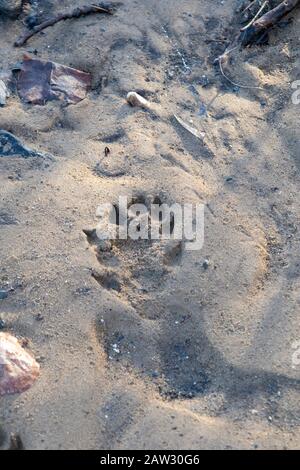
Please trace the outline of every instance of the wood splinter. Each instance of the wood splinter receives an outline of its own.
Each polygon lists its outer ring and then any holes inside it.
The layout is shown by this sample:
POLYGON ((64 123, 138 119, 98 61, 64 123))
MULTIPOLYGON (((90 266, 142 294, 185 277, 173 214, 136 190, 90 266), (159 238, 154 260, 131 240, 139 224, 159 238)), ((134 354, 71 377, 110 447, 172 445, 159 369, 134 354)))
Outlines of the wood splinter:
POLYGON ((20 47, 24 45, 29 39, 38 33, 49 27, 54 25, 59 22, 74 18, 78 18, 82 16, 86 16, 90 14, 99 13, 109 14, 112 15, 114 11, 112 7, 105 5, 106 6, 96 5, 91 5, 87 6, 78 7, 71 11, 67 12, 61 13, 54 17, 49 19, 33 28, 33 30, 26 33, 15 42, 15 47, 20 47))

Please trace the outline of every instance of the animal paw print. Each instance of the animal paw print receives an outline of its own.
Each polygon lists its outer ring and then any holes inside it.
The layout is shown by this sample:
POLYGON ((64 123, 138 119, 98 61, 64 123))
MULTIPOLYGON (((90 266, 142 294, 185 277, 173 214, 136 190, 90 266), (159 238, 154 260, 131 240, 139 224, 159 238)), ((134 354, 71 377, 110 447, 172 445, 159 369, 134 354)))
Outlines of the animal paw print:
MULTIPOLYGON (((118 295, 126 299, 142 316, 147 315, 143 310, 143 306, 163 290, 166 278, 174 266, 180 263, 183 252, 183 245, 181 240, 162 240, 158 239, 152 240, 150 236, 151 225, 156 223, 161 234, 162 220, 154 220, 150 217, 152 204, 162 204, 160 197, 148 197, 140 193, 131 198, 128 208, 128 225, 133 223, 138 230, 143 226, 146 218, 148 223, 148 239, 124 239, 115 238, 120 222, 119 206, 115 206, 111 209, 103 210, 100 214, 100 222, 96 229, 90 230, 83 230, 90 245, 94 251, 100 266, 98 270, 92 270, 92 275, 102 288, 113 291, 118 295), (142 213, 136 212, 137 205, 142 205, 145 209, 142 213)), ((171 216, 170 221, 170 227, 171 233, 174 222, 171 216)))

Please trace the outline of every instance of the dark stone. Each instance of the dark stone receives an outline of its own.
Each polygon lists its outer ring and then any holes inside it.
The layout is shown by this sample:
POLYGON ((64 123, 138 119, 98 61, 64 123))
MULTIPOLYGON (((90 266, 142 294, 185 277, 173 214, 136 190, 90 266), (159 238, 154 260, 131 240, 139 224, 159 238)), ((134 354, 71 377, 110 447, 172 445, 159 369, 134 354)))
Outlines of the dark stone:
POLYGON ((30 149, 23 145, 21 141, 16 137, 12 134, 4 130, 0 130, 0 157, 20 156, 24 158, 35 157, 53 158, 47 154, 42 154, 36 151, 30 149))

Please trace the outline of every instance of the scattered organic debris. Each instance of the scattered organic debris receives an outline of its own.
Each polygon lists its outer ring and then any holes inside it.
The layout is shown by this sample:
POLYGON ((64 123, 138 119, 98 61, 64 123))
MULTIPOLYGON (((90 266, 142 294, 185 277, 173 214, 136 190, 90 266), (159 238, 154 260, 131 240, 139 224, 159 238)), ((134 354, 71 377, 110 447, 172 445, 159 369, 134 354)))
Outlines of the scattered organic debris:
POLYGON ((85 98, 88 90, 91 86, 91 75, 87 73, 62 65, 52 62, 43 61, 25 56, 17 80, 17 89, 20 97, 25 101, 32 104, 45 105, 47 101, 55 100, 59 100, 63 101, 67 104, 76 104, 85 98))
MULTIPOLYGON (((161 119, 167 121, 172 120, 172 116, 168 115, 164 112, 162 108, 157 105, 151 103, 139 94, 135 92, 130 92, 127 96, 127 102, 133 106, 140 107, 149 110, 161 119)), ((187 131, 195 137, 202 140, 205 136, 205 133, 200 131, 186 123, 181 118, 174 114, 175 121, 179 124, 187 131)))
POLYGON ((224 64, 228 61, 230 53, 234 51, 237 47, 237 46, 231 49, 227 49, 223 54, 216 59, 216 61, 219 65, 220 71, 223 77, 232 85, 237 88, 263 90, 263 88, 258 86, 241 84, 242 83, 238 83, 233 80, 225 73, 224 68, 224 64))
POLYGON ((0 81, 0 106, 5 106, 6 102, 6 100, 9 96, 10 95, 8 90, 5 84, 1 79, 0 81))
POLYGON ((276 25, 282 18, 293 10, 296 6, 300 4, 300 0, 285 0, 276 7, 261 16, 260 15, 269 2, 264 2, 262 6, 258 12, 255 16, 246 27, 242 28, 240 36, 240 40, 243 46, 247 46, 255 43, 272 27, 276 25))
POLYGON ((243 9, 242 14, 247 14, 248 21, 246 26, 242 27, 239 33, 231 44, 227 48, 223 54, 217 58, 215 62, 218 63, 222 76, 235 87, 246 89, 253 89, 262 90, 262 87, 240 84, 228 77, 224 70, 224 65, 228 60, 230 54, 241 46, 246 46, 264 44, 268 35, 268 31, 279 22, 282 18, 293 10, 296 6, 300 4, 300 0, 285 0, 274 8, 270 10, 270 2, 268 1, 254 0, 249 2, 249 4, 243 9), (256 7, 259 9, 253 14, 252 12, 252 8, 256 7), (249 15, 252 14, 252 17, 249 22, 249 15), (269 11, 265 12, 266 8, 269 11))
POLYGON ((30 354, 22 347, 17 339, 8 333, 0 333, 0 396, 22 392, 30 388, 36 380, 39 375, 40 366, 30 354))
POLYGON ((0 130, 0 157, 20 156, 24 158, 35 157, 41 157, 49 159, 53 158, 51 155, 38 152, 30 149, 22 144, 20 140, 12 134, 4 130, 0 130))
POLYGON ((109 5, 102 5, 94 5, 78 7, 71 11, 61 13, 54 17, 36 26, 30 31, 29 31, 15 42, 15 47, 20 47, 24 45, 28 40, 36 34, 57 23, 68 19, 77 18, 88 15, 97 13, 101 13, 108 14, 112 15, 114 11, 113 7, 109 5))
POLYGON ((186 130, 191 134, 197 138, 203 140, 204 136, 205 138, 205 133, 200 131, 197 129, 191 126, 185 122, 179 117, 176 115, 174 115, 174 117, 179 124, 186 130))

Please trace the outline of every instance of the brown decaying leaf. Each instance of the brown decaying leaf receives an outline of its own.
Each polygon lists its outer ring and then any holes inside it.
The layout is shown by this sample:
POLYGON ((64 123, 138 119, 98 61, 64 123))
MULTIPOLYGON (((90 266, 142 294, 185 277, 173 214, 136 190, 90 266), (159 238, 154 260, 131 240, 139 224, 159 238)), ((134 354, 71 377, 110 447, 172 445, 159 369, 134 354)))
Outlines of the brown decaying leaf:
POLYGON ((63 101, 67 104, 76 104, 85 98, 88 90, 91 86, 91 75, 87 73, 62 65, 53 62, 43 61, 25 56, 18 78, 17 85, 18 92, 21 99, 29 103, 39 105, 44 105, 48 101, 55 100, 59 100, 63 101))

